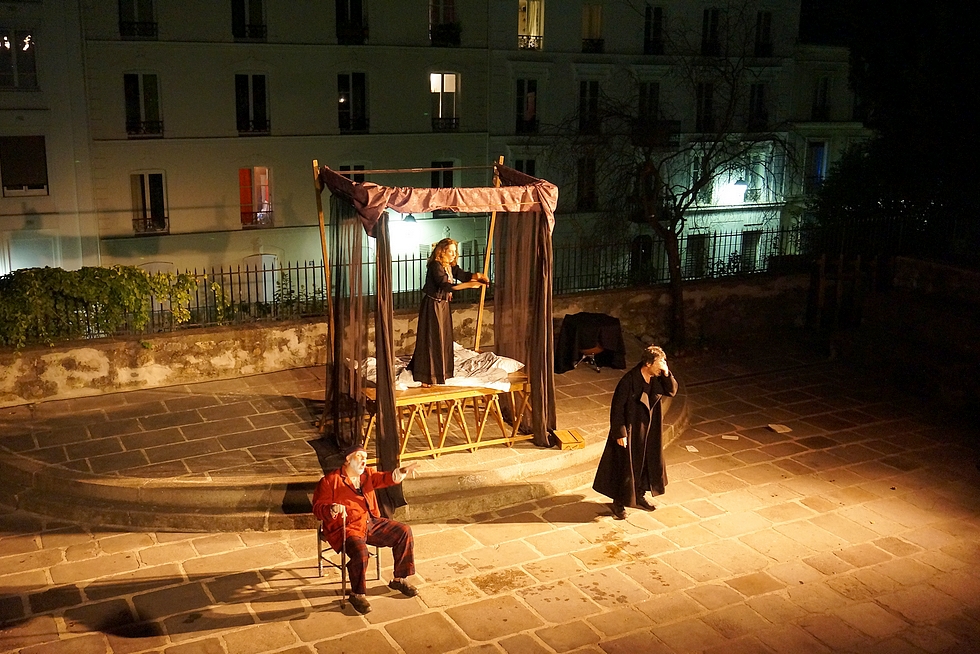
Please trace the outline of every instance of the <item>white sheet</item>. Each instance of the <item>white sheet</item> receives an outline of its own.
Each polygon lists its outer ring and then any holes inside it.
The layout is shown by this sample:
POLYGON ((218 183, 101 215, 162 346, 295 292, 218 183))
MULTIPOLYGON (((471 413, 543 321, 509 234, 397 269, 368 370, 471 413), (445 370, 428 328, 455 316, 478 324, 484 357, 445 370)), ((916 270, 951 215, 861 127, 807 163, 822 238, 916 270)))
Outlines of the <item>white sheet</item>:
MULTIPOLYGON (((477 352, 465 348, 454 342, 454 376, 446 380, 446 386, 469 387, 483 387, 501 391, 509 391, 510 386, 507 380, 508 375, 523 368, 524 364, 510 358, 499 356, 491 352, 477 352)), ((395 391, 421 386, 421 384, 413 380, 411 372, 405 368, 410 361, 410 357, 398 357, 395 362, 395 391)), ((376 360, 372 357, 365 360, 362 370, 365 379, 373 383, 376 381, 376 360)))

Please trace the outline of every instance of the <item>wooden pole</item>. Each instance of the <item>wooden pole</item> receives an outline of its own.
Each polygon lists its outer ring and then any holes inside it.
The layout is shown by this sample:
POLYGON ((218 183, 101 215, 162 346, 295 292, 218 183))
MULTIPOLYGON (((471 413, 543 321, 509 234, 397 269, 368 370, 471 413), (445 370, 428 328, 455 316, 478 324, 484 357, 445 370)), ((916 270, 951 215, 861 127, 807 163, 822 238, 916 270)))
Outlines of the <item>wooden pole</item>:
MULTIPOLYGON (((319 181, 319 171, 318 160, 313 160, 312 164, 321 249, 324 271, 325 296, 327 305, 327 324, 326 367, 330 367, 330 358, 333 354, 334 324, 332 293, 331 273, 326 241, 322 199, 322 193, 323 189, 319 181)), ((331 372, 328 368, 325 378, 325 385, 324 408, 319 427, 319 432, 324 434, 327 409, 331 404, 330 392, 331 386, 331 372)))
MULTIPOLYGON (((474 351, 480 352, 480 345, 484 307, 487 285, 482 285, 477 318, 474 351)), ((489 275, 489 267, 495 226, 496 210, 491 212, 491 218, 484 261, 483 274, 488 277, 489 275)), ((501 184, 496 167, 494 170, 494 187, 499 188, 501 184)), ((503 165, 504 157, 500 156, 497 163, 503 165)))

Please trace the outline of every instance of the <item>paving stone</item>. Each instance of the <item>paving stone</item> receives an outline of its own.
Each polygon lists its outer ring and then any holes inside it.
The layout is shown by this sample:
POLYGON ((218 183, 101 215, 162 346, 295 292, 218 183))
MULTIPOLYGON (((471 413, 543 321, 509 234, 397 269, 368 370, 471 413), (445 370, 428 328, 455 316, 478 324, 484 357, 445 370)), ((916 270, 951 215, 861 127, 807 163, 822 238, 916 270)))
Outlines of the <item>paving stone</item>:
MULTIPOLYGON (((202 611, 194 611, 172 616, 163 620, 164 629, 173 642, 184 642, 188 640, 199 638, 201 634, 218 630, 227 630, 254 624, 254 619, 245 605, 221 605, 208 608, 202 611)), ((220 641, 217 652, 221 651, 220 641)))
POLYGON ((761 616, 770 622, 777 625, 790 624, 807 614, 806 610, 795 604, 782 594, 776 593, 765 594, 747 599, 746 604, 761 616))
POLYGON ((909 586, 931 581, 935 576, 935 569, 910 558, 889 560, 873 567, 875 571, 894 580, 900 584, 909 586))
POLYGON ((602 645, 605 650, 605 642, 608 642, 609 637, 614 637, 626 633, 648 628, 654 624, 650 617, 632 607, 622 607, 590 617, 587 621, 605 637, 602 645))
POLYGON ((709 560, 694 550, 682 550, 661 555, 659 559, 677 571, 683 573, 698 582, 708 582, 730 576, 730 572, 724 568, 709 560))
POLYGON ((440 613, 428 613, 397 621, 385 625, 385 630, 407 654, 426 652, 445 652, 457 649, 467 644, 467 639, 453 623, 440 613))
MULTIPOLYGON (((288 622, 289 626, 303 642, 312 643, 323 640, 337 634, 348 634, 358 632, 365 634, 370 632, 361 631, 367 626, 366 620, 347 603, 343 613, 338 602, 332 602, 329 606, 312 612, 301 618, 294 619, 288 622)), ((381 638, 388 647, 388 651, 393 651, 382 634, 381 638)), ((362 642, 374 642, 369 638, 362 642)), ((374 634, 379 632, 372 630, 374 634)))
POLYGON ((608 542, 600 546, 574 552, 573 556, 582 562, 585 567, 589 569, 601 568, 620 563, 635 561, 639 557, 631 553, 626 542, 608 542))
POLYGON ((540 582, 548 582, 569 577, 584 572, 584 564, 577 558, 569 554, 558 555, 524 564, 523 568, 540 582))
POLYGON ((718 540, 716 535, 697 524, 691 524, 683 526, 664 530, 661 532, 663 536, 681 547, 691 547, 718 540))
POLYGON ((348 634, 342 637, 316 643, 316 654, 350 654, 354 652, 369 652, 373 654, 395 654, 399 652, 378 629, 371 629, 348 634))
POLYGON ((789 586, 786 590, 787 598, 801 608, 810 613, 822 613, 838 609, 847 603, 845 598, 828 587, 825 583, 813 582, 794 586, 789 586))
POLYGON ((721 516, 702 521, 701 526, 723 538, 741 535, 759 531, 768 528, 771 523, 754 512, 740 512, 738 513, 727 513, 721 516))
POLYGON ((532 636, 528 634, 520 634, 500 640, 499 644, 504 650, 510 654, 550 654, 550 650, 532 636))
POLYGON ((483 641, 495 639, 530 629, 542 626, 541 621, 529 610, 512 597, 502 596, 451 608, 445 611, 456 624, 472 640, 483 641))
POLYGON ((477 575, 471 578, 471 583, 485 595, 494 595, 510 592, 534 584, 536 580, 520 568, 508 568, 477 575))
POLYGON ((421 575, 428 583, 454 579, 464 576, 472 576, 478 572, 477 568, 461 556, 457 555, 437 559, 433 559, 417 562, 416 567, 417 574, 421 575))
POLYGON ((785 625, 758 632, 755 636, 764 644, 776 652, 818 654, 829 654, 832 650, 804 630, 794 625, 785 625))
POLYGON ((420 595, 424 603, 430 608, 440 608, 472 602, 486 597, 472 582, 469 578, 447 580, 433 584, 427 584, 423 589, 420 595))
POLYGON ((541 558, 538 554, 531 549, 527 544, 521 541, 511 541, 502 544, 498 547, 486 547, 465 552, 462 557, 479 570, 488 570, 523 563, 541 558))
POLYGON ((609 607, 633 604, 648 599, 649 594, 633 579, 617 569, 610 568, 602 570, 595 570, 572 577, 568 580, 598 604, 609 607))
POLYGON ((486 546, 494 546, 506 541, 515 540, 535 534, 550 531, 552 528, 550 524, 539 517, 529 513, 486 523, 466 526, 464 530, 477 541, 486 546))
POLYGON ((695 548, 697 552, 726 569, 735 574, 744 574, 765 568, 768 564, 768 560, 749 547, 736 540, 727 540, 708 544, 695 548))
POLYGON ((226 651, 238 654, 259 654, 271 651, 276 651, 298 644, 297 634, 291 629, 288 622, 282 621, 276 621, 269 623, 223 633, 221 637, 224 642, 226 651))
POLYGON ((892 593, 881 595, 877 601, 884 606, 899 613, 908 620, 916 623, 929 622, 934 622, 958 613, 961 607, 959 603, 948 595, 930 586, 923 584, 907 587, 892 593))
POLYGON ((874 638, 883 638, 893 636, 903 631, 909 626, 907 622, 896 617, 876 603, 870 602, 864 602, 849 606, 845 609, 835 612, 837 617, 863 633, 874 638))
MULTIPOLYGON (((648 631, 644 630, 613 639, 603 641, 598 651, 604 654, 633 654, 637 652, 642 652, 650 654, 672 654, 672 650, 648 631)), ((583 651, 591 651, 588 647, 583 651)))
POLYGON ((700 651, 722 644, 726 638, 700 619, 695 618, 668 625, 657 626, 652 629, 654 635, 675 651, 683 651, 687 652, 700 651))
POLYGON ((551 584, 544 584, 520 590, 518 594, 524 601, 530 607, 547 622, 558 623, 583 618, 601 611, 600 606, 573 584, 568 581, 559 581, 551 584))
POLYGON ((622 572, 627 575, 649 593, 657 595, 685 589, 693 585, 692 579, 676 571, 670 566, 655 560, 648 559, 618 567, 622 572))
POLYGON ((866 543, 844 548, 834 554, 839 557, 854 567, 862 567, 871 566, 891 560, 891 555, 869 543, 866 543))
POLYGON ((703 616, 701 620, 716 631, 726 638, 733 639, 764 629, 772 625, 769 622, 748 606, 744 604, 736 604, 716 609, 703 616))
POLYGON ((809 633, 835 651, 847 651, 864 652, 870 649, 871 642, 867 635, 853 628, 835 615, 823 614, 815 614, 802 618, 798 624, 809 633))
POLYGON ((480 543, 475 539, 464 529, 449 529, 422 535, 415 536, 415 542, 416 562, 451 555, 457 555, 470 549, 476 549, 480 543))
POLYGON ((766 593, 781 589, 785 586, 783 583, 764 572, 758 572, 727 580, 726 583, 744 596, 752 596, 766 593))
POLYGON ((600 636, 584 621, 574 621, 572 622, 537 630, 535 633, 539 638, 556 652, 561 653, 600 642, 600 636))

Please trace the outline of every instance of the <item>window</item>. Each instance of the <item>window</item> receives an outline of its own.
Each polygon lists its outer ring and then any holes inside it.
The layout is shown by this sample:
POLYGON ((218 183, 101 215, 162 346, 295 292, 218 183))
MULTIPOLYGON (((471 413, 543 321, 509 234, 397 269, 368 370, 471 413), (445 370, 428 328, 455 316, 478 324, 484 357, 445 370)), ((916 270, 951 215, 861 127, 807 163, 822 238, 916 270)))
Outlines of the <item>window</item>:
POLYGON ((259 74, 236 74, 235 79, 236 107, 236 123, 240 135, 261 134, 270 134, 270 123, 268 115, 266 83, 266 76, 259 74))
POLYGON ((535 170, 536 164, 535 159, 516 159, 515 162, 514 169, 531 176, 536 176, 535 170))
POLYGON ((647 4, 645 8, 644 27, 644 54, 653 55, 659 55, 664 54, 664 14, 663 7, 655 7, 647 4))
POLYGON ((582 53, 602 53, 604 50, 604 41, 602 37, 602 6, 598 4, 584 4, 583 9, 582 32, 583 43, 582 48, 582 53))
POLYGON ((701 278, 705 276, 707 271, 708 255, 708 234, 693 234, 686 237, 684 277, 691 278, 701 278))
POLYGON ((454 172, 452 169, 455 164, 451 161, 432 161, 430 167, 437 170, 431 171, 431 182, 430 186, 433 188, 450 188, 454 187, 454 172))
POLYGON ((45 136, 9 136, 0 138, 0 179, 2 179, 4 197, 48 195, 48 179, 46 161, 45 136))
POLYGON ((270 186, 270 171, 268 167, 239 168, 240 206, 242 228, 273 227, 273 209, 270 186))
POLYGON ((161 119, 159 100, 158 79, 156 74, 149 74, 127 73, 124 77, 124 93, 126 116, 126 130, 128 135, 132 137, 161 137, 163 133, 163 123, 161 119))
POLYGON ((762 231, 744 231, 741 237, 741 245, 742 249, 740 257, 740 264, 741 272, 746 273, 755 272, 758 266, 759 247, 761 242, 762 231))
POLYGON ((544 0, 519 0, 518 43, 518 49, 540 50, 543 48, 544 18, 544 0))
POLYGON ((169 234, 169 220, 166 207, 166 195, 164 174, 160 172, 146 172, 131 174, 131 186, 134 216, 133 221, 134 231, 137 235, 146 234, 169 234))
POLYGON ((648 124, 656 122, 659 118, 660 84, 656 82, 641 82, 638 87, 638 115, 641 121, 648 124))
POLYGON ((363 133, 368 131, 368 123, 366 103, 366 73, 344 73, 338 75, 338 116, 339 128, 341 132, 358 132, 363 133))
POLYGON ((577 163, 577 209, 580 211, 595 211, 597 207, 596 176, 596 161, 592 158, 580 158, 577 163))
POLYGON ((336 34, 339 45, 363 45, 368 35, 367 25, 364 14, 363 0, 336 0, 336 34))
POLYGON ((158 34, 156 21, 154 15, 153 0, 119 0, 119 28, 120 36, 124 39, 156 39, 158 34))
POLYGON ((458 82, 457 75, 453 73, 431 73, 430 78, 430 88, 432 103, 432 130, 440 132, 457 131, 459 127, 459 120, 456 114, 456 96, 458 88, 458 82))
POLYGON ((758 11, 756 19, 754 56, 759 57, 771 57, 773 52, 773 47, 771 26, 772 22, 772 13, 768 11, 758 11))
POLYGON ((714 118, 713 99, 714 91, 713 84, 709 83, 698 83, 696 91, 696 132, 710 132, 714 130, 714 118))
POLYGON ((816 82, 814 88, 814 95, 812 107, 812 121, 828 122, 830 118, 829 77, 821 77, 816 82))
POLYGON ((0 28, 0 89, 23 89, 30 90, 37 89, 36 56, 37 45, 33 30, 15 30, 0 28))
POLYGON ((748 120, 748 131, 752 132, 763 131, 768 128, 768 113, 766 105, 766 89, 765 84, 758 83, 750 85, 748 120))
POLYGON ((721 11, 718 9, 706 9, 703 13, 703 19, 701 49, 701 54, 705 56, 717 56, 721 54, 721 50, 719 36, 719 26, 721 11))
POLYGON ((579 132, 583 134, 598 134, 600 130, 599 105, 599 82, 594 80, 584 80, 580 81, 579 108, 579 132))
POLYGON ((812 141, 807 143, 807 148, 805 169, 804 188, 806 192, 814 192, 819 189, 826 175, 827 169, 827 149, 826 142, 820 141, 812 141))
POLYGON ((455 0, 429 0, 430 40, 432 46, 443 47, 459 47, 461 39, 461 24, 456 20, 455 5, 455 0))
POLYGON ((339 170, 343 176, 351 180, 351 181, 360 183, 365 181, 365 176, 363 173, 359 174, 351 171, 362 171, 366 169, 364 165, 353 164, 355 165, 340 165, 339 170))
POLYGON ((516 133, 521 134, 532 134, 538 132, 538 122, 536 112, 537 81, 533 79, 518 79, 516 85, 516 133))
POLYGON ((232 28, 233 36, 236 40, 249 41, 265 41, 267 36, 267 29, 264 17, 262 0, 232 0, 232 28))

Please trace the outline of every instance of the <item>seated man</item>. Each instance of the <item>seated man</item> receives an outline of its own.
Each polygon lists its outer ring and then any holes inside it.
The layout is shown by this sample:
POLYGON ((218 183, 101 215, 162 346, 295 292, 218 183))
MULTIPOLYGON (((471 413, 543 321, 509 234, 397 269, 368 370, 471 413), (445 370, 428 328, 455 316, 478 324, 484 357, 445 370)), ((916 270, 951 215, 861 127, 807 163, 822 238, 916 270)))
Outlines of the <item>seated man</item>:
POLYGON ((405 580, 415 573, 412 530, 409 526, 381 516, 374 490, 397 484, 418 467, 417 462, 390 472, 380 472, 366 466, 367 454, 361 445, 349 447, 345 452, 345 460, 340 469, 330 472, 318 483, 313 496, 313 514, 324 523, 324 536, 334 550, 338 552, 344 547, 348 558, 347 567, 351 585, 350 604, 362 615, 372 609, 365 595, 365 572, 368 562, 367 544, 393 548, 394 572, 389 587, 409 597, 415 596, 418 591, 405 580), (344 524, 346 520, 346 542, 343 542, 344 524))

